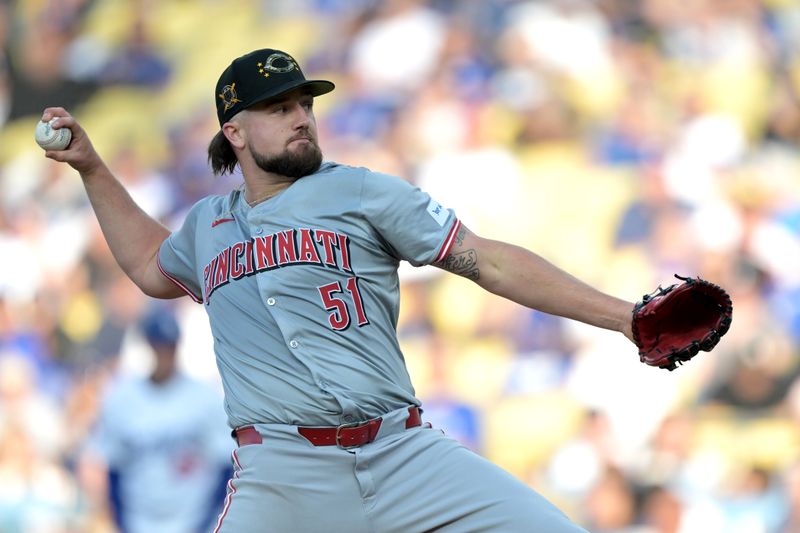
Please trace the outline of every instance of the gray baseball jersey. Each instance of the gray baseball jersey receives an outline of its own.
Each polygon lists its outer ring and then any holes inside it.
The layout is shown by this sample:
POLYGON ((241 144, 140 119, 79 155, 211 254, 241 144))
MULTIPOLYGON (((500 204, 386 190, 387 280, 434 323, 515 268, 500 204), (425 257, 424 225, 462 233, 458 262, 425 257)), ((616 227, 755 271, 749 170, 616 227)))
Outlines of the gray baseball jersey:
POLYGON ((298 180, 278 195, 251 208, 239 190, 201 200, 189 212, 181 229, 165 240, 158 255, 161 271, 207 307, 231 427, 260 423, 334 425, 375 417, 402 406, 418 404, 395 334, 399 303, 397 267, 401 259, 418 266, 434 262, 446 256, 460 226, 456 215, 407 182, 397 177, 327 162, 314 174, 298 180))
POLYGON ((546 531, 550 533, 583 532, 555 507, 511 475, 427 425, 408 428, 409 406, 418 405, 395 334, 399 304, 399 260, 422 266, 446 257, 461 226, 455 215, 419 189, 399 178, 327 162, 315 174, 301 178, 275 197, 249 208, 240 191, 201 200, 189 213, 182 228, 166 239, 159 252, 161 271, 207 307, 231 427, 250 425, 264 438, 262 444, 244 444, 233 452, 234 472, 214 533, 285 531, 413 532, 418 531, 546 531), (314 446, 301 435, 299 426, 334 426, 378 417, 382 418, 375 441, 359 447, 314 446))

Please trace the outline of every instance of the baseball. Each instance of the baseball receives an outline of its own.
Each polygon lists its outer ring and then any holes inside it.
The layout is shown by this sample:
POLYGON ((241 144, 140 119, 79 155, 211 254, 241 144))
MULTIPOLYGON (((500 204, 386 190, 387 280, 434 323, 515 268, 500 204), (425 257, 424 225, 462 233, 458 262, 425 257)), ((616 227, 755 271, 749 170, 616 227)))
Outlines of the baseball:
POLYGON ((52 128, 52 122, 56 119, 52 119, 48 122, 40 121, 36 124, 35 139, 39 146, 46 150, 64 150, 69 145, 72 136, 70 128, 64 127, 57 129, 52 128))

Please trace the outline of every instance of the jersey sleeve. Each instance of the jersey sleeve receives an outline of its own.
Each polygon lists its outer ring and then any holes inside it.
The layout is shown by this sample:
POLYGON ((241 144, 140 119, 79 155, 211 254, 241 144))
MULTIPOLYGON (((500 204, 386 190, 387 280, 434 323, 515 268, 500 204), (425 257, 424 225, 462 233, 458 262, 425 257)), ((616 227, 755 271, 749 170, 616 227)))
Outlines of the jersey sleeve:
POLYGON ((190 296, 194 301, 199 303, 203 302, 201 284, 197 274, 196 243, 197 233, 198 205, 195 205, 188 213, 180 229, 174 232, 162 243, 158 255, 158 266, 163 275, 169 279, 190 296))
POLYGON ((419 188, 398 177, 374 172, 367 172, 364 179, 361 200, 365 215, 370 223, 380 234, 391 247, 399 259, 405 260, 415 266, 431 264, 442 260, 449 252, 461 224, 453 211, 443 206, 419 188))

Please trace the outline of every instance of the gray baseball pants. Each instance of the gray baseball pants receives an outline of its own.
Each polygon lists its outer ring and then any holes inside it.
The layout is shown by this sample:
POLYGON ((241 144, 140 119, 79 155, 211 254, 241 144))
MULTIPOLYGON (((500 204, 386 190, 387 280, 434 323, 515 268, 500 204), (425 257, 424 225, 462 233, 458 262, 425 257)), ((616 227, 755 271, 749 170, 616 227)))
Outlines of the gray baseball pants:
POLYGON ((228 485, 228 493, 215 533, 339 533, 492 532, 586 533, 544 498, 509 473, 464 447, 438 430, 425 426, 405 429, 408 409, 400 409, 384 416, 375 441, 356 448, 344 449, 334 446, 315 446, 298 433, 296 425, 259 424, 254 427, 263 438, 263 443, 240 446, 232 453, 235 472, 228 485))

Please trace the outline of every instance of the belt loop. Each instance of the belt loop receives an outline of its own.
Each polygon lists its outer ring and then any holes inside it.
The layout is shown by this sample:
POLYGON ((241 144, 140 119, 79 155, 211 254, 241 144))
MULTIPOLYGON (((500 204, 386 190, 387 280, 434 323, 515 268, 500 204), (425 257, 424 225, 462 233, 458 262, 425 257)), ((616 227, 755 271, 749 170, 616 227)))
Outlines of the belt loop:
POLYGON ((261 444, 263 441, 259 432, 252 426, 245 426, 234 429, 232 435, 239 447, 253 444, 261 444))
POLYGON ((411 406, 407 409, 409 414, 405 424, 405 428, 408 429, 422 425, 421 414, 422 410, 416 406, 411 406))

